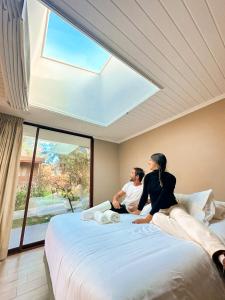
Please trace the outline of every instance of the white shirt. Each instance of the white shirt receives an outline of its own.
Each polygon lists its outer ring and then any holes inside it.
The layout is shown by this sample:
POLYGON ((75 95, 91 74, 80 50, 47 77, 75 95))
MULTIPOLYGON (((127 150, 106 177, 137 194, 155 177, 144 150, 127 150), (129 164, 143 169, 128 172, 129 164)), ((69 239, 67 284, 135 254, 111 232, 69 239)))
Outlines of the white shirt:
POLYGON ((137 186, 135 186, 133 182, 130 181, 123 186, 122 191, 124 191, 126 194, 125 198, 122 202, 121 204, 123 204, 127 207, 126 208, 128 211, 132 209, 137 209, 143 190, 143 186, 142 184, 137 186))

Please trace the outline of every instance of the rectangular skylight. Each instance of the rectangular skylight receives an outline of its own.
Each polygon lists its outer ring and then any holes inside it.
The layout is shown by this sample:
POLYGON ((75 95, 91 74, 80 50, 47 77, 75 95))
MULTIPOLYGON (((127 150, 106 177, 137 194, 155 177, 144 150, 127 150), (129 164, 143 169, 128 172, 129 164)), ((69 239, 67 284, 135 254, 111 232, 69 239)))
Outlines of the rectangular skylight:
POLYGON ((30 5, 29 18, 31 42, 31 46, 41 48, 38 43, 45 40, 43 52, 35 51, 32 52, 35 58, 31 72, 31 81, 30 96, 29 100, 32 106, 50 111, 73 118, 105 127, 109 126, 146 101, 151 101, 151 97, 159 91, 159 87, 133 69, 116 57, 112 55, 93 40, 59 16, 53 12, 49 12, 39 1, 31 0, 30 5), (47 13, 49 17, 47 30, 44 31, 47 13))
POLYGON ((91 39, 77 29, 69 23, 64 21, 63 19, 56 14, 52 12, 49 13, 48 24, 46 34, 46 38, 44 47, 43 52, 43 56, 49 58, 65 63, 72 65, 76 67, 88 70, 93 72, 100 73, 104 66, 110 58, 110 54, 91 39))

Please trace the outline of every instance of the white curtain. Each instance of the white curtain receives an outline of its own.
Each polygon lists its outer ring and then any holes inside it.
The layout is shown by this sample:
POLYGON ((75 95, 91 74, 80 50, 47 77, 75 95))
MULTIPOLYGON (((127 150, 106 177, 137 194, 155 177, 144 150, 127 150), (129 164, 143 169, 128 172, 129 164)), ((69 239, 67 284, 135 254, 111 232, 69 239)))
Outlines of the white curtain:
POLYGON ((23 128, 23 120, 19 118, 7 115, 0 113, 0 260, 7 258, 8 246, 9 240, 13 216, 13 212, 15 207, 15 203, 17 182, 19 165, 20 156, 22 140, 23 128))
POLYGON ((26 0, 0 0, 0 61, 6 93, 8 103, 12 108, 22 110, 28 110, 28 96, 30 72, 30 56, 29 39, 28 20, 27 5, 26 0))

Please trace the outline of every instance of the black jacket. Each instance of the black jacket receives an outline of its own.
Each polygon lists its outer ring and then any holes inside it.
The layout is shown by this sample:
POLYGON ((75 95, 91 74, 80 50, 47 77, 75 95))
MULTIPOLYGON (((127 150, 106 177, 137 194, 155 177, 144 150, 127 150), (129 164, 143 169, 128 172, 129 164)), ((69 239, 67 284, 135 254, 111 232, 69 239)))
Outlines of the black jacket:
POLYGON ((152 208, 150 212, 151 215, 153 215, 161 209, 165 209, 168 208, 173 205, 177 204, 176 198, 175 198, 174 194, 174 190, 176 183, 176 177, 168 172, 163 172, 162 175, 162 181, 163 185, 162 187, 160 186, 159 175, 159 170, 157 169, 147 174, 144 179, 144 183, 143 192, 139 202, 138 209, 142 210, 148 199, 149 194, 150 195, 151 205, 152 203, 152 208))

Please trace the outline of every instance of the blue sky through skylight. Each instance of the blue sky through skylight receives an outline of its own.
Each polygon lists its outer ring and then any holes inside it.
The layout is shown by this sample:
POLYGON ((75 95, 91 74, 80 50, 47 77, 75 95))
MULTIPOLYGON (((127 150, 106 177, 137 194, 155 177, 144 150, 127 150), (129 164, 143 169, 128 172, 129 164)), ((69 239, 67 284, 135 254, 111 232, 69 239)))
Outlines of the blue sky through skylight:
POLYGON ((46 35, 46 39, 43 51, 43 56, 57 60, 68 64, 95 72, 99 73, 110 58, 110 54, 101 47, 95 42, 84 34, 65 21, 60 17, 52 12, 49 15, 48 27, 46 35))

